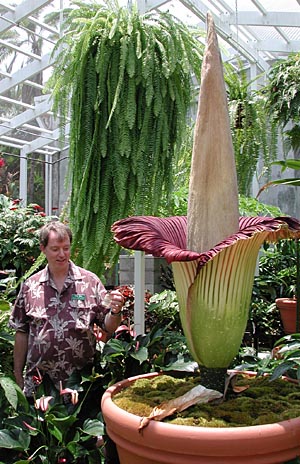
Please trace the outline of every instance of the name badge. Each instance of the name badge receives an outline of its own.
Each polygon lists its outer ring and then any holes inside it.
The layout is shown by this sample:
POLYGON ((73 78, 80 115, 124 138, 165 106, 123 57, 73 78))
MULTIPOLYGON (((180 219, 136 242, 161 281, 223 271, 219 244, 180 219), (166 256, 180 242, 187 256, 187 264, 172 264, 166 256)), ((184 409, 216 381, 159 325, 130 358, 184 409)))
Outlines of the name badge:
POLYGON ((71 300, 75 300, 79 301, 77 300, 84 301, 85 299, 85 295, 83 294, 72 294, 71 296, 71 300))

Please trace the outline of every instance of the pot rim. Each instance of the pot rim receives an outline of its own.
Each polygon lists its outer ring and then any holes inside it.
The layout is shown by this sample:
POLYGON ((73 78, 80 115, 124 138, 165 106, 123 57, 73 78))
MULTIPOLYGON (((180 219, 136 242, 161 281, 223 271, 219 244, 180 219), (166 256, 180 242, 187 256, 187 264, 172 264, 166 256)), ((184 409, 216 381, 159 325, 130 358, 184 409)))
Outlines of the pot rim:
MULTIPOLYGON (((272 435, 274 432, 274 427, 277 427, 279 431, 283 429, 293 429, 296 425, 300 428, 300 417, 289 419, 275 423, 259 425, 231 427, 213 427, 195 426, 172 424, 152 420, 144 430, 148 429, 150 427, 154 428, 159 426, 163 429, 176 428, 176 434, 178 437, 178 433, 181 429, 188 432, 194 436, 195 430, 201 430, 201 433, 205 433, 210 431, 220 435, 223 435, 226 430, 230 436, 239 434, 243 431, 248 434, 268 434, 272 429, 272 435)), ((122 412, 126 421, 126 419, 135 420, 132 418, 136 418, 135 422, 139 423, 142 417, 133 414, 122 409, 112 401, 112 397, 131 384, 135 381, 144 378, 154 378, 165 373, 154 372, 156 373, 152 373, 144 374, 131 377, 118 382, 111 386, 104 392, 101 403, 101 407, 105 406, 109 402, 111 403, 111 407, 114 414, 122 412)), ((258 373, 251 371, 239 371, 231 370, 228 372, 236 372, 254 376, 258 373)))

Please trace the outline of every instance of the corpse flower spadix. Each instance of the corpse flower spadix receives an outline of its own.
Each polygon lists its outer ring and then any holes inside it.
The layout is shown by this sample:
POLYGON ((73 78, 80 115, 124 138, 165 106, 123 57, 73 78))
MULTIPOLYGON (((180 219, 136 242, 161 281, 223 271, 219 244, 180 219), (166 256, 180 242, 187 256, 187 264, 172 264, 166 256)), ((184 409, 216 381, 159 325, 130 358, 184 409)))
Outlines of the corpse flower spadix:
POLYGON ((124 248, 144 251, 155 256, 165 257, 172 265, 182 324, 192 355, 199 364, 209 369, 227 368, 239 350, 247 322, 255 269, 259 249, 263 242, 298 236, 300 232, 300 223, 294 218, 244 217, 238 218, 238 195, 234 156, 232 145, 222 65, 212 17, 208 14, 208 34, 202 69, 198 111, 194 136, 187 217, 160 218, 152 216, 133 216, 116 222, 112 228, 115 240, 124 248))

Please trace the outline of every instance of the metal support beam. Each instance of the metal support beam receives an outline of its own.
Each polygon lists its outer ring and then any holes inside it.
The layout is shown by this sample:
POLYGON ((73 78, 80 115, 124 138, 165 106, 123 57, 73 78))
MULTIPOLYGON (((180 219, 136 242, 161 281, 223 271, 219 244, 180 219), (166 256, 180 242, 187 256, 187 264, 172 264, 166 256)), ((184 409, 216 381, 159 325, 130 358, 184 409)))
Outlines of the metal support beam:
POLYGON ((16 24, 36 11, 43 7, 52 2, 52 0, 26 0, 16 7, 14 11, 11 11, 3 15, 0 19, 0 34, 10 29, 12 23, 16 24))
MULTIPOLYGON (((260 12, 247 11, 239 11, 238 16, 239 25, 255 26, 294 27, 299 28, 300 20, 300 13, 296 12, 291 13, 289 12, 269 12, 263 16, 260 12)), ((231 14, 229 20, 230 24, 235 24, 236 19, 234 14, 231 14)))
POLYGON ((30 78, 36 74, 44 70, 53 65, 54 61, 50 54, 45 54, 47 55, 43 55, 39 61, 35 60, 35 61, 29 63, 11 75, 12 76, 1 80, 0 83, 0 95, 6 92, 15 86, 16 86, 30 78))
POLYGON ((134 251, 134 281, 135 293, 134 316, 134 331, 136 335, 145 334, 145 318, 144 311, 145 307, 144 303, 145 295, 145 253, 141 251, 134 251))
MULTIPOLYGON (((33 141, 25 146, 24 147, 21 152, 23 155, 31 153, 43 147, 48 144, 52 141, 59 141, 60 134, 62 130, 58 128, 53 131, 51 135, 50 134, 38 137, 33 141)), ((69 135, 70 124, 67 124, 65 128, 65 135, 69 135)), ((66 150, 66 147, 60 148, 62 147, 58 148, 57 147, 57 151, 61 151, 62 149, 66 150)), ((54 147, 52 147, 52 150, 54 150, 54 147)))
POLYGON ((157 8, 169 2, 167 1, 169 0, 137 0, 137 5, 139 12, 143 14, 144 13, 149 10, 157 8))
POLYGON ((27 161, 27 157, 26 156, 24 157, 20 157, 20 173, 19 192, 19 197, 22 201, 24 207, 27 205, 27 165, 28 165, 27 161))
POLYGON ((257 44, 257 49, 264 52, 271 52, 269 53, 279 52, 284 54, 288 54, 297 51, 295 50, 300 50, 300 41, 291 41, 288 43, 281 41, 283 40, 277 39, 269 39, 271 40, 267 40, 259 41, 257 44))
POLYGON ((25 50, 13 44, 8 41, 2 40, 0 40, 0 44, 5 47, 15 51, 22 55, 22 54, 29 57, 34 59, 39 60, 41 59, 41 56, 35 54, 25 50))
POLYGON ((8 133, 12 130, 17 128, 22 125, 31 121, 39 116, 48 112, 51 110, 52 106, 50 98, 40 104, 36 105, 34 109, 30 109, 16 116, 9 121, 5 123, 5 127, 0 127, 0 136, 4 135, 8 133))
POLYGON ((53 182, 52 175, 53 169, 52 160, 51 156, 49 154, 45 155, 45 211, 46 215, 50 216, 52 213, 52 190, 53 182))

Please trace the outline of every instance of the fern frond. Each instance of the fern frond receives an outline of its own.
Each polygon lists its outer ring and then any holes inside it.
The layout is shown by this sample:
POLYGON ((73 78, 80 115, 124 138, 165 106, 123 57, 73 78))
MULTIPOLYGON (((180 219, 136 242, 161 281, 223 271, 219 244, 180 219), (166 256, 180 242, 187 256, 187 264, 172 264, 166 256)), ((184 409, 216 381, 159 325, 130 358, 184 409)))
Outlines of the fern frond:
POLYGON ((70 196, 70 222, 73 233, 72 255, 78 264, 102 274, 105 262, 115 261, 119 247, 113 242, 110 229, 113 222, 125 215, 155 213, 161 194, 171 186, 171 169, 175 154, 174 147, 180 143, 181 134, 185 131, 187 113, 192 98, 191 87, 191 75, 199 72, 203 47, 182 23, 167 13, 154 12, 140 15, 135 4, 131 10, 119 7, 117 0, 108 0, 104 5, 76 0, 77 8, 70 13, 66 25, 66 33, 55 49, 60 51, 52 79, 55 108, 67 117, 70 108, 71 114, 69 175, 72 192, 70 196))

